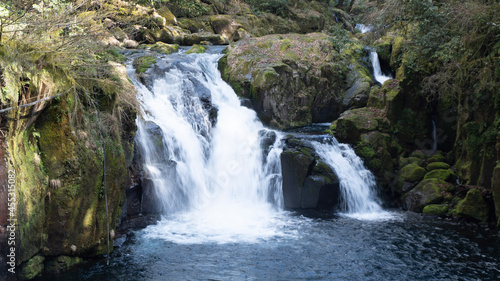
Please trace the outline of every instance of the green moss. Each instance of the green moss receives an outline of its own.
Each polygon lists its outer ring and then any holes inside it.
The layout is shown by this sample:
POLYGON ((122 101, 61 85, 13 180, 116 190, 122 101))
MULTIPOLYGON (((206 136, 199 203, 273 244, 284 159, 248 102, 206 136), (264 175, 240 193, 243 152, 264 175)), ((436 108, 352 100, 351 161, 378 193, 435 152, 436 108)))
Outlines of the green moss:
POLYGON ((467 194, 463 201, 460 202, 457 206, 457 215, 460 216, 470 217, 478 220, 484 222, 488 221, 489 210, 488 206, 482 196, 480 191, 477 189, 470 189, 467 194))
POLYGON ((438 169, 449 169, 450 167, 450 165, 446 163, 442 162, 432 162, 427 165, 427 170, 430 171, 438 169))
POLYGON ((147 71, 147 69, 151 68, 156 62, 156 58, 152 56, 146 55, 138 58, 134 59, 133 63, 133 67, 136 69, 136 73, 142 73, 147 71))
POLYGON ((457 178, 456 177, 456 176, 451 170, 447 169, 436 169, 431 171, 426 174, 425 175, 424 179, 428 179, 432 178, 439 179, 446 181, 452 181, 457 178))
POLYGON ((37 255, 26 262, 23 266, 20 272, 19 277, 23 280, 27 280, 32 279, 38 275, 38 274, 42 273, 44 269, 44 265, 43 263, 45 259, 45 257, 38 255, 37 255))
POLYGON ((55 259, 49 261, 46 266, 46 270, 50 273, 57 273, 68 270, 69 269, 75 265, 80 263, 83 262, 83 259, 79 257, 60 256, 55 259))
POLYGON ((438 162, 444 162, 446 160, 444 156, 440 153, 436 154, 427 159, 428 164, 429 163, 438 162))
POLYGON ((207 47, 202 45, 196 45, 196 44, 192 46, 186 53, 187 54, 200 53, 204 53, 206 51, 207 47))
POLYGON ((448 206, 443 204, 432 204, 424 207, 422 213, 426 215, 439 216, 444 216, 448 211, 448 206))
POLYGON ((420 158, 416 157, 406 157, 408 158, 401 157, 399 160, 399 167, 401 168, 407 165, 411 164, 415 164, 420 166, 422 162, 422 160, 420 158))
POLYGON ((173 25, 177 23, 177 21, 174 15, 168 8, 164 6, 157 10, 157 13, 161 16, 166 19, 166 24, 169 25, 173 25))
POLYGON ((152 46, 151 45, 151 50, 164 54, 171 54, 179 51, 179 45, 175 44, 168 44, 161 42, 157 42, 157 43, 152 46))
POLYGON ((425 173, 426 173, 425 169, 421 167, 416 164, 410 164, 405 166, 399 171, 398 176, 404 180, 405 181, 418 181, 424 178, 425 173))
POLYGON ((442 202, 444 198, 444 192, 451 186, 450 184, 438 179, 427 179, 422 181, 414 188, 402 197, 402 199, 407 209, 412 211, 421 212, 425 206, 432 204, 437 204, 442 202))

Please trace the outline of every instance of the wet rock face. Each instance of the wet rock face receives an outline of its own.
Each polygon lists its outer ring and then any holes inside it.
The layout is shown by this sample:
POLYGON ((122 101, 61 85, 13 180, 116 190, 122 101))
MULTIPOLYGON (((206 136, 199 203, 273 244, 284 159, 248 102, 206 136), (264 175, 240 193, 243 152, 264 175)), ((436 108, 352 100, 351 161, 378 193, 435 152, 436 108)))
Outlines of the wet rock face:
POLYGON ((331 209, 336 207, 339 201, 339 182, 337 177, 330 167, 319 159, 313 148, 297 138, 292 138, 285 141, 286 145, 281 156, 281 160, 283 181, 283 192, 285 208, 290 209, 331 209))
POLYGON ((312 33, 304 35, 294 34, 271 35, 258 38, 248 38, 240 41, 228 47, 226 55, 219 62, 219 68, 223 77, 241 97, 249 99, 261 120, 271 126, 282 129, 304 126, 312 123, 327 122, 336 119, 342 111, 352 104, 350 99, 363 100, 363 94, 367 95, 366 87, 354 87, 358 84, 369 86, 372 82, 367 69, 359 63, 358 56, 362 53, 360 45, 354 44, 350 45, 347 50, 339 45, 333 38, 321 33, 312 33), (344 97, 350 88, 354 94, 344 97))

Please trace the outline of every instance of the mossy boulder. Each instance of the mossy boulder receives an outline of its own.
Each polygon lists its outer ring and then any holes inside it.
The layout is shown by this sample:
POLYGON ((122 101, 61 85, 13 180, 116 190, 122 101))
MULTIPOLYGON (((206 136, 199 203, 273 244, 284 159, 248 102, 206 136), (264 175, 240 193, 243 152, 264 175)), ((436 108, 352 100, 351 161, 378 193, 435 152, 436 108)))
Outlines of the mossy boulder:
POLYGON ((447 161, 446 160, 446 159, 444 155, 440 152, 437 153, 429 157, 427 160, 428 163, 441 162, 447 161))
POLYGON ((288 10, 290 15, 289 16, 293 21, 297 23, 300 33, 305 33, 318 32, 323 30, 326 21, 323 13, 313 9, 301 9, 290 7, 288 10))
POLYGON ((327 122, 335 119, 343 109, 342 99, 344 94, 352 85, 347 85, 345 78, 352 71, 357 71, 348 67, 352 62, 356 52, 341 53, 341 43, 333 38, 321 33, 312 33, 304 35, 294 34, 271 35, 258 38, 249 38, 237 42, 228 47, 226 55, 218 62, 224 80, 230 83, 238 95, 249 99, 261 120, 265 123, 275 127, 284 129, 294 127, 304 126, 314 122, 327 122))
POLYGON ((426 173, 426 170, 416 164, 411 164, 404 166, 399 172, 399 176, 406 181, 418 181, 422 179, 426 173))
POLYGON ((207 50, 206 49, 208 48, 202 45, 194 45, 185 53, 187 54, 191 54, 198 53, 196 54, 203 53, 207 50))
POLYGON ((60 256, 47 262, 46 267, 46 272, 51 273, 58 273, 63 272, 69 269, 75 265, 80 263, 83 262, 83 259, 79 257, 60 256))
POLYGON ((407 192, 417 185, 418 182, 423 179, 424 175, 425 175, 426 171, 425 169, 416 164, 408 164, 399 170, 395 180, 395 184, 393 187, 392 191, 398 194, 403 194, 407 192))
POLYGON ((347 111, 341 114, 337 121, 335 136, 340 142, 355 143, 359 141, 361 134, 376 130, 380 128, 388 127, 388 121, 381 110, 373 108, 360 108, 347 111))
POLYGON ((135 59, 134 60, 132 64, 136 71, 136 73, 144 73, 156 63, 156 58, 152 56, 146 55, 144 56, 142 56, 135 59))
POLYGON ((179 45, 175 44, 167 44, 162 42, 158 42, 151 46, 150 45, 150 49, 159 53, 165 54, 169 54, 177 52, 179 49, 179 45))
POLYGON ((433 163, 429 163, 426 168, 429 171, 431 171, 439 169, 445 169, 445 170, 450 168, 450 165, 444 162, 431 162, 433 163))
POLYGON ((196 44, 200 44, 203 42, 208 42, 214 45, 225 45, 229 44, 229 40, 220 35, 211 33, 209 32, 198 32, 200 33, 189 34, 183 35, 181 39, 180 40, 180 44, 182 45, 191 46, 196 44))
POLYGON ((209 18, 209 21, 212 28, 214 32, 222 36, 227 39, 231 43, 235 37, 236 31, 242 26, 236 22, 230 15, 214 15, 209 18))
POLYGON ((178 23, 181 28, 188 30, 192 33, 196 33, 204 31, 210 31, 210 26, 207 24, 202 20, 183 18, 185 19, 180 19, 178 23))
POLYGON ((177 20, 175 16, 168 8, 164 6, 157 10, 157 13, 162 17, 165 19, 165 24, 168 25, 177 25, 177 20))
POLYGON ((20 270, 19 276, 21 280, 27 280, 32 279, 38 275, 38 274, 42 273, 44 269, 44 265, 43 263, 45 259, 45 257, 38 255, 32 258, 25 263, 22 267, 21 272, 20 270))
POLYGON ((452 185, 442 180, 436 179, 427 179, 422 181, 414 188, 407 193, 402 197, 403 207, 408 210, 416 212, 422 212, 423 208, 428 205, 433 204, 437 204, 441 202, 444 198, 444 192, 449 189, 454 187, 452 185))
POLYGON ((457 206, 457 215, 467 217, 473 218, 479 221, 486 222, 489 216, 489 206, 485 201, 482 195, 480 190, 473 188, 467 192, 466 196, 457 206))
POLYGON ((431 204, 424 207, 422 212, 424 215, 439 216, 443 216, 447 214, 449 206, 445 204, 431 204))
POLYGON ((400 150, 389 134, 376 131, 373 131, 361 134, 360 140, 355 147, 356 154, 362 158, 367 168, 374 173, 377 177, 385 182, 389 182, 392 176, 394 168, 393 158, 398 156, 400 150))
POLYGON ((435 169, 425 174, 424 179, 432 179, 430 178, 440 179, 445 181, 452 182, 455 180, 456 180, 456 175, 451 170, 447 169, 435 169))
POLYGON ((415 164, 419 166, 422 164, 422 160, 420 158, 416 157, 400 157, 398 162, 399 164, 399 168, 401 168, 407 165, 411 164, 415 164))

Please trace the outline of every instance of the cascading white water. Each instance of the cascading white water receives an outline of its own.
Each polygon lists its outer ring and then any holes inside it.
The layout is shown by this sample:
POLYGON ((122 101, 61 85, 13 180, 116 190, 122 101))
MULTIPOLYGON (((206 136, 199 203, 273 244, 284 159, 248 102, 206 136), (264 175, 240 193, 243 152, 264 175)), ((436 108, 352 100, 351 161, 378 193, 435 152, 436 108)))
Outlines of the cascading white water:
POLYGON ((358 23, 358 24, 355 25, 355 28, 359 30, 363 34, 367 32, 369 32, 373 30, 373 27, 370 25, 366 25, 358 23))
MULTIPOLYGON (((145 86, 134 78, 133 68, 129 67, 129 74, 138 90, 142 114, 137 120, 138 128, 137 138, 143 159, 144 179, 151 182, 162 204, 162 209, 166 217, 156 225, 147 228, 148 236, 161 238, 178 243, 204 243, 253 242, 277 236, 296 236, 296 231, 292 226, 302 222, 289 216, 282 210, 283 204, 280 155, 282 151, 282 133, 266 129, 258 119, 254 111, 240 105, 240 101, 229 85, 223 81, 217 68, 217 62, 221 54, 195 54, 187 55, 179 53, 162 59, 153 73, 161 73, 149 80, 151 85, 145 86), (212 116, 216 115, 215 123, 212 116)), ((316 143, 315 147, 325 162, 332 166, 340 178, 344 194, 344 211, 353 217, 364 219, 381 218, 382 210, 375 200, 373 175, 363 168, 360 159, 345 145, 316 143)))
POLYGON ((322 160, 334 170, 339 180, 341 196, 340 210, 344 215, 355 218, 360 219, 374 220, 392 218, 391 214, 383 210, 376 195, 376 184, 374 175, 364 167, 363 162, 355 153, 353 149, 347 144, 341 144, 334 138, 330 138, 325 144, 314 140, 311 143, 322 160))
MULTIPOLYGON (((382 72, 379 59, 378 54, 377 52, 372 50, 369 56, 372 63, 372 64, 374 75, 375 80, 381 84, 382 84, 387 80, 393 78, 390 76, 384 75, 382 72)), ((373 26, 361 24, 357 23, 355 27, 357 29, 363 34, 367 32, 369 32, 373 30, 373 26)))
MULTIPOLYGON (((279 157, 281 153, 281 134, 264 128, 253 110, 240 106, 240 101, 230 86, 223 81, 217 68, 218 54, 176 54, 166 58, 164 73, 154 79, 154 83, 149 89, 133 78, 134 83, 138 90, 143 117, 138 119, 138 141, 141 147, 145 177, 153 182, 157 195, 161 199, 163 212, 169 217, 150 229, 150 235, 157 236, 179 243, 186 243, 248 241, 280 235, 280 226, 285 220, 279 218, 282 214, 281 166, 279 157), (210 116, 214 111, 209 109, 212 105, 217 108, 216 125, 212 126, 210 116), (265 140, 271 147, 262 149, 265 140)), ((128 76, 134 76, 131 69, 128 76)))
POLYGON ((433 125, 432 134, 432 138, 433 142, 432 147, 432 152, 438 151, 437 150, 437 138, 436 125, 434 120, 432 120, 432 127, 433 125))
POLYGON ((372 63, 372 64, 374 75, 375 80, 381 84, 382 84, 387 80, 392 78, 391 76, 387 76, 383 74, 381 68, 379 59, 378 54, 376 51, 370 51, 370 56, 369 56, 372 63))

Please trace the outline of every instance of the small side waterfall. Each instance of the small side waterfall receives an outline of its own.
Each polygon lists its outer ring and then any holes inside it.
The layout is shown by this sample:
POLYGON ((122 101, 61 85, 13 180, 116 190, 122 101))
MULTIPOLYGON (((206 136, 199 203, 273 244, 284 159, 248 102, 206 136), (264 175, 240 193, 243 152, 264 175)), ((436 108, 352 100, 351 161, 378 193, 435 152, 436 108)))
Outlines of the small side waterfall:
POLYGON ((341 144, 333 137, 328 139, 323 143, 316 141, 311 142, 316 151, 323 161, 333 169, 339 179, 341 196, 340 211, 347 216, 360 219, 383 219, 391 217, 389 213, 383 210, 376 194, 376 184, 374 175, 364 167, 363 162, 355 153, 353 149, 347 144, 341 144))
MULTIPOLYGON (((387 80, 393 78, 390 76, 384 75, 382 72, 379 59, 378 54, 376 51, 372 50, 371 49, 369 57, 371 61, 375 79, 378 83, 382 84, 387 80)), ((360 24, 356 24, 355 28, 359 30, 363 34, 367 32, 371 32, 373 29, 373 27, 369 25, 360 24)))
POLYGON ((436 125, 434 120, 432 120, 432 127, 433 125, 432 134, 432 138, 433 142, 432 147, 432 152, 436 152, 437 150, 437 138, 436 125))
POLYGON ((358 24, 355 25, 355 29, 357 29, 363 34, 369 32, 373 30, 373 27, 370 25, 366 25, 358 23, 358 24))
POLYGON ((378 54, 376 51, 370 51, 370 60, 371 60, 374 73, 374 76, 375 80, 381 84, 382 84, 387 80, 392 78, 391 76, 387 76, 383 74, 381 68, 379 59, 378 54))

